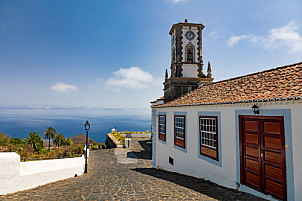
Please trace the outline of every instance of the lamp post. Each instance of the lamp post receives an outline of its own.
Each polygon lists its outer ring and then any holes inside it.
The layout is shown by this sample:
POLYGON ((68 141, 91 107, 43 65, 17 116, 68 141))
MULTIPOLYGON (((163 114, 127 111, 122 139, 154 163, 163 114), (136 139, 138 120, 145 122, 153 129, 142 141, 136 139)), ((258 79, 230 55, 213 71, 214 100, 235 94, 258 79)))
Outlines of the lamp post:
POLYGON ((84 127, 86 131, 86 143, 85 158, 85 168, 84 173, 87 173, 87 156, 88 142, 88 132, 90 128, 90 123, 89 125, 88 119, 84 125, 84 127))

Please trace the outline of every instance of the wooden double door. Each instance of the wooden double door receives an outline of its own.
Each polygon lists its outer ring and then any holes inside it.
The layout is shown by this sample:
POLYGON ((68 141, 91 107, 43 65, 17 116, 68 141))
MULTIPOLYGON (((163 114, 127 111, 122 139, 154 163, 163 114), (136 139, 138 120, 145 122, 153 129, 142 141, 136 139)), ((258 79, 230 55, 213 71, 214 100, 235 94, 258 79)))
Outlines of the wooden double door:
POLYGON ((279 199, 286 200, 287 196, 286 181, 286 165, 285 150, 284 127, 284 121, 283 117, 275 116, 239 116, 240 142, 241 174, 241 183, 245 185, 253 188, 266 194, 270 194, 279 199))

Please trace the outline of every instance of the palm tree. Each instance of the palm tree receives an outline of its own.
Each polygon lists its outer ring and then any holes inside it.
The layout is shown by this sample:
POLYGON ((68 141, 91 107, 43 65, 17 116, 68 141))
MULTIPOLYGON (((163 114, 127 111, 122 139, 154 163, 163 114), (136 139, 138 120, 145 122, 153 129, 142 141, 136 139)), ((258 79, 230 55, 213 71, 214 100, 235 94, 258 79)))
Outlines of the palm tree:
POLYGON ((30 132, 29 135, 29 137, 25 137, 24 140, 27 144, 30 144, 35 151, 38 151, 42 149, 43 147, 43 141, 42 136, 41 138, 37 132, 30 132))
POLYGON ((50 139, 54 139, 56 135, 56 131, 53 127, 49 127, 46 129, 47 130, 43 132, 44 134, 45 139, 49 139, 49 151, 50 149, 50 139))
POLYGON ((64 144, 66 138, 60 133, 59 134, 55 136, 54 141, 54 142, 58 147, 58 149, 60 145, 64 144))

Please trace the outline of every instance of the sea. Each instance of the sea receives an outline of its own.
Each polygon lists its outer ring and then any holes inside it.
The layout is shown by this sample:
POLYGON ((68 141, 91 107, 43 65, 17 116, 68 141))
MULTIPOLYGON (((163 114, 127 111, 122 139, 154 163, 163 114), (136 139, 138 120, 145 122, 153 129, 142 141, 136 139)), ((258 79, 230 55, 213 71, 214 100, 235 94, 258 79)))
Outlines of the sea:
POLYGON ((112 130, 110 129, 115 128, 119 131, 151 131, 151 119, 149 114, 136 114, 135 111, 128 115, 121 111, 122 114, 117 114, 120 112, 114 112, 114 114, 100 115, 96 113, 90 114, 85 113, 79 114, 74 114, 72 111, 63 113, 62 111, 58 114, 54 114, 54 112, 45 112, 44 109, 40 112, 36 110, 33 112, 24 112, 24 110, 15 109, 13 110, 5 110, 5 113, 0 107, 0 132, 6 133, 12 137, 22 138, 27 137, 30 132, 38 132, 41 137, 43 137, 43 132, 49 127, 54 127, 57 133, 61 133, 67 138, 82 134, 87 135, 84 126, 85 122, 88 120, 91 126, 88 134, 90 138, 100 143, 105 142, 106 136, 112 130))

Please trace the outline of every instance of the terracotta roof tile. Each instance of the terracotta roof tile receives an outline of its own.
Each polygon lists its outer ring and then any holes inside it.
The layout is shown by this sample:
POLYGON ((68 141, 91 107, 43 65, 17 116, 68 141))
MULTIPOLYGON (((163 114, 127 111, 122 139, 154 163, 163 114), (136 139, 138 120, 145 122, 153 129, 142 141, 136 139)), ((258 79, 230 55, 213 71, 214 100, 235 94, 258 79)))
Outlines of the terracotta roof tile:
POLYGON ((190 105, 215 104, 219 104, 243 102, 266 101, 271 101, 293 99, 302 99, 302 62, 293 64, 275 68, 268 70, 238 77, 216 82, 203 86, 180 97, 175 100, 151 107, 187 106, 190 105))

